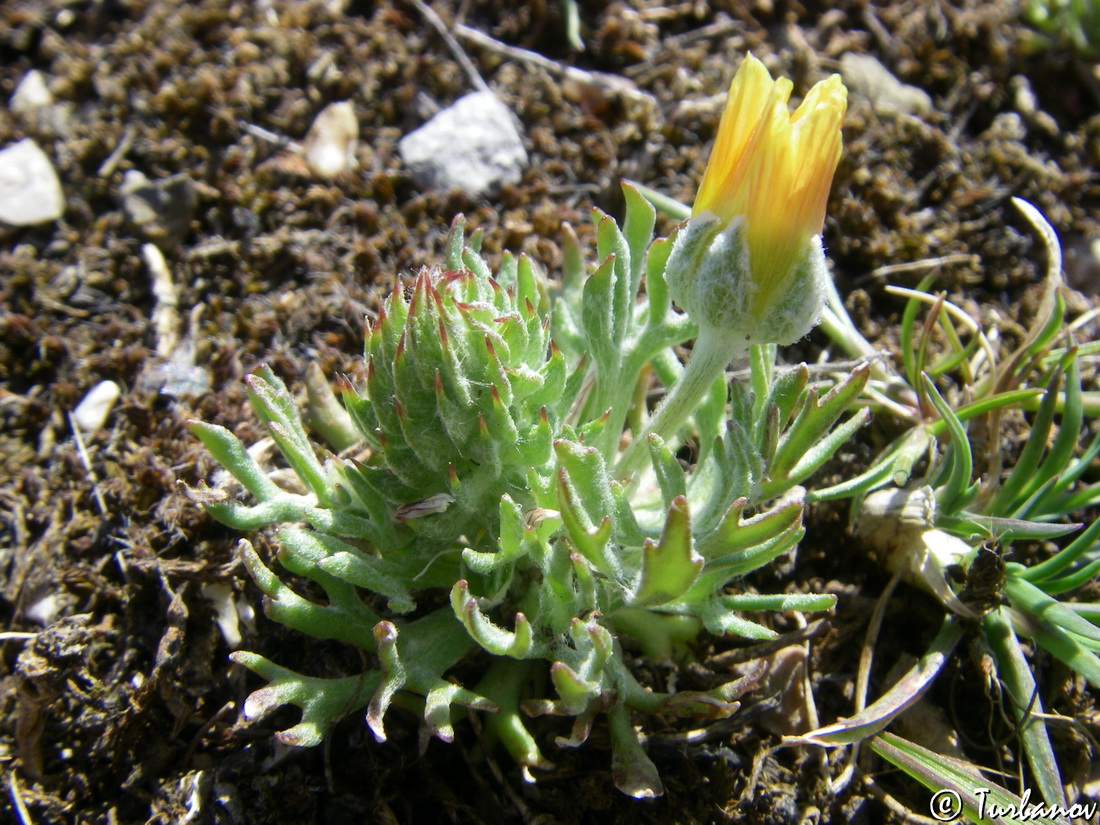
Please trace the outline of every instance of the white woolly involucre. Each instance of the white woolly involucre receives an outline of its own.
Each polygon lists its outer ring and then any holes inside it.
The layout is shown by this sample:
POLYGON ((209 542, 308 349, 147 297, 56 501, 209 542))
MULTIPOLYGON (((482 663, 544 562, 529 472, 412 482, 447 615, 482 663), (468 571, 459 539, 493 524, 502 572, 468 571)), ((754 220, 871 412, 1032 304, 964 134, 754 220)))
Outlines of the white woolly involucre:
POLYGON ((703 215, 692 218, 679 232, 666 267, 665 275, 673 301, 701 327, 728 339, 738 341, 742 347, 763 343, 791 344, 805 336, 820 321, 826 298, 826 280, 829 275, 820 235, 813 236, 805 244, 805 251, 786 272, 754 272, 748 246, 745 242, 744 218, 738 217, 721 229, 717 217, 703 215))

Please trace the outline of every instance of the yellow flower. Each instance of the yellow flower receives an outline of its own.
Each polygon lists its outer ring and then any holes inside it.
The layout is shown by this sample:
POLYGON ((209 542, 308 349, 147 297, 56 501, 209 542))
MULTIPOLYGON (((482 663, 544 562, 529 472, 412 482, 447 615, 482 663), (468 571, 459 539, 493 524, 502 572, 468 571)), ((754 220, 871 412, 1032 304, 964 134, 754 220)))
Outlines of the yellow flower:
POLYGON ((820 237, 827 198, 842 146, 840 128, 846 109, 846 91, 838 75, 817 84, 793 114, 787 107, 793 84, 784 78, 773 80, 762 63, 749 54, 731 83, 729 98, 690 220, 680 230, 664 272, 671 298, 699 325, 701 337, 725 340, 732 357, 749 345, 767 343, 790 344, 807 334, 820 319, 828 289, 828 272, 820 237))
POLYGON ((787 105, 793 85, 785 77, 773 80, 762 62, 750 54, 745 58, 731 83, 727 105, 719 126, 717 137, 693 209, 693 217, 714 215, 723 227, 742 215, 755 291, 752 302, 759 311, 766 310, 774 290, 781 290, 796 264, 804 257, 808 242, 821 232, 827 198, 842 146, 840 127, 846 111, 846 90, 838 74, 816 84, 792 115, 787 105))
POLYGON ((828 193, 841 151, 840 127, 846 110, 846 89, 837 75, 817 84, 793 114, 787 108, 793 84, 787 79, 773 80, 762 63, 749 54, 731 83, 728 102, 690 219, 679 230, 663 271, 670 298, 697 324, 699 332, 686 367, 646 427, 620 457, 615 471, 624 478, 643 462, 643 447, 650 432, 671 439, 735 357, 752 345, 794 343, 819 323, 827 297, 829 275, 820 236, 828 193))

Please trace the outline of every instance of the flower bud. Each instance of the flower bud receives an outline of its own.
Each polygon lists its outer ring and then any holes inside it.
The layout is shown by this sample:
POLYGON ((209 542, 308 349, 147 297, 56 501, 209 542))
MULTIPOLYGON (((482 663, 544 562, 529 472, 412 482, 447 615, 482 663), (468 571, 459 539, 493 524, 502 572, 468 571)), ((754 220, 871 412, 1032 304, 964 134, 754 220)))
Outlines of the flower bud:
POLYGON ((846 90, 837 74, 817 84, 793 114, 787 107, 792 85, 785 77, 774 81, 763 64, 750 53, 734 77, 714 147, 689 220, 678 237, 665 272, 672 298, 705 330, 745 344, 791 343, 805 335, 819 320, 825 298, 826 267, 820 236, 829 189, 841 151, 840 126, 846 110, 846 90))

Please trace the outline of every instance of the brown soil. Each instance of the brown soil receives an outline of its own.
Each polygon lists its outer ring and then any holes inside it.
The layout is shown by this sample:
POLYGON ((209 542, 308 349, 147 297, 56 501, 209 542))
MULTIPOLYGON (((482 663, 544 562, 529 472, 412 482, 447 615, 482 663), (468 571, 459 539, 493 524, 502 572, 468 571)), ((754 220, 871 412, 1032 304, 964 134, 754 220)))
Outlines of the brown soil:
MULTIPOLYGON (((203 587, 225 583, 255 606, 259 597, 236 557, 237 535, 209 519, 176 485, 210 478, 216 466, 183 425, 194 416, 256 436, 240 378, 264 361, 297 389, 311 361, 326 372, 360 374, 363 318, 393 281, 438 258, 444 233, 456 211, 485 232, 487 251, 528 251, 554 275, 564 221, 587 238, 589 209, 621 210, 620 179, 631 178, 690 202, 720 115, 721 95, 743 53, 750 49, 804 92, 850 52, 876 55, 899 79, 931 94, 933 111, 920 115, 876 115, 865 100, 853 98, 825 234, 839 286, 866 335, 889 348, 901 302, 884 294, 876 268, 941 257, 939 284, 974 312, 1010 320, 1029 307, 1044 257, 1009 196, 1028 198, 1046 213, 1064 240, 1079 308, 1097 300, 1097 263, 1081 250, 1100 233, 1100 82, 1095 64, 1037 43, 1008 2, 867 2, 580 3, 585 52, 569 51, 559 3, 437 2, 440 16, 563 63, 624 77, 629 94, 565 82, 547 71, 467 45, 479 72, 522 122, 531 162, 522 181, 488 200, 415 189, 396 152, 396 140, 422 122, 425 101, 446 105, 471 89, 469 79, 415 7, 403 1, 14 2, 0 6, 0 94, 7 98, 28 69, 42 70, 60 107, 51 118, 0 113, 0 147, 33 136, 55 162, 68 201, 62 221, 0 234, 0 613, 11 636, 0 642, 0 763, 7 783, 0 805, 12 822, 57 823, 644 822, 878 822, 894 816, 857 781, 838 794, 826 791, 837 760, 793 749, 770 751, 778 740, 757 723, 768 697, 755 697, 720 735, 697 745, 655 720, 650 750, 667 784, 666 798, 641 804, 615 792, 600 731, 579 751, 554 752, 558 771, 529 786, 505 758, 485 760, 478 752, 476 724, 462 724, 453 746, 434 741, 420 755, 414 718, 391 714, 389 743, 377 745, 359 718, 344 721, 321 748, 288 751, 272 743, 286 716, 247 726, 239 710, 257 680, 231 664, 203 587), (141 250, 148 238, 160 241, 211 389, 161 394, 152 284, 141 250), (300 157, 250 127, 300 141, 325 103, 352 100, 361 128, 357 170, 328 183, 312 177, 300 157), (181 172, 197 184, 197 207, 177 243, 128 222, 118 192, 129 169, 158 180, 181 172), (67 415, 89 389, 108 378, 124 391, 106 426, 78 450, 67 415)), ((767 570, 756 583, 771 591, 833 589, 841 603, 814 644, 813 682, 823 721, 851 713, 852 681, 866 617, 885 580, 857 542, 846 537, 841 508, 814 511, 797 564, 767 570)), ((352 671, 347 650, 298 637, 259 617, 242 645, 317 674, 352 671)), ((884 666, 923 649, 940 620, 933 602, 907 590, 895 600, 880 649, 884 666)), ((987 705, 965 660, 936 688, 955 725, 982 733, 987 705)), ((1058 689, 1043 698, 1047 708, 1086 718, 1097 697, 1058 689)), ((927 812, 927 793, 892 775, 880 783, 919 813, 927 812)), ((877 445, 870 427, 831 470, 834 475, 867 460, 877 445)), ((1065 772, 1076 778, 1087 754, 1058 741, 1065 772)), ((785 357, 814 359, 827 340, 817 332, 785 357)), ((925 269, 892 273, 889 281, 913 286, 925 269)), ((701 658, 737 645, 732 639, 700 651, 701 658)), ((548 741, 561 732, 550 723, 535 730, 548 741)))

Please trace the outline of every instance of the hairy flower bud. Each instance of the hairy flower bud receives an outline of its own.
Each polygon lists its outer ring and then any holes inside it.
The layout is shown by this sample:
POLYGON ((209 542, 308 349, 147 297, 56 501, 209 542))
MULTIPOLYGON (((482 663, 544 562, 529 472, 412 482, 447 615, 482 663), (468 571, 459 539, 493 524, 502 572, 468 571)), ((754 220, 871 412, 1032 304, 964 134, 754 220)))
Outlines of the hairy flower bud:
POLYGON ((846 89, 837 74, 815 85, 793 115, 786 106, 793 86, 785 77, 774 81, 763 64, 750 54, 745 58, 731 84, 727 104, 690 219, 679 232, 663 272, 670 298, 698 325, 699 333, 686 369, 642 433, 621 456, 616 469, 622 478, 637 470, 643 461, 642 443, 651 432, 671 439, 731 360, 752 345, 792 343, 807 334, 819 321, 825 301, 828 272, 820 236, 828 193, 841 150, 840 125, 846 112, 846 89))
POLYGON ((837 74, 817 84, 793 114, 786 106, 793 86, 785 77, 774 81, 762 63, 749 54, 734 77, 714 147, 688 223, 677 240, 665 271, 672 298, 705 330, 713 330, 740 345, 766 343, 789 344, 806 334, 819 321, 827 272, 820 237, 828 193, 841 150, 840 126, 846 110, 846 90, 837 74))

